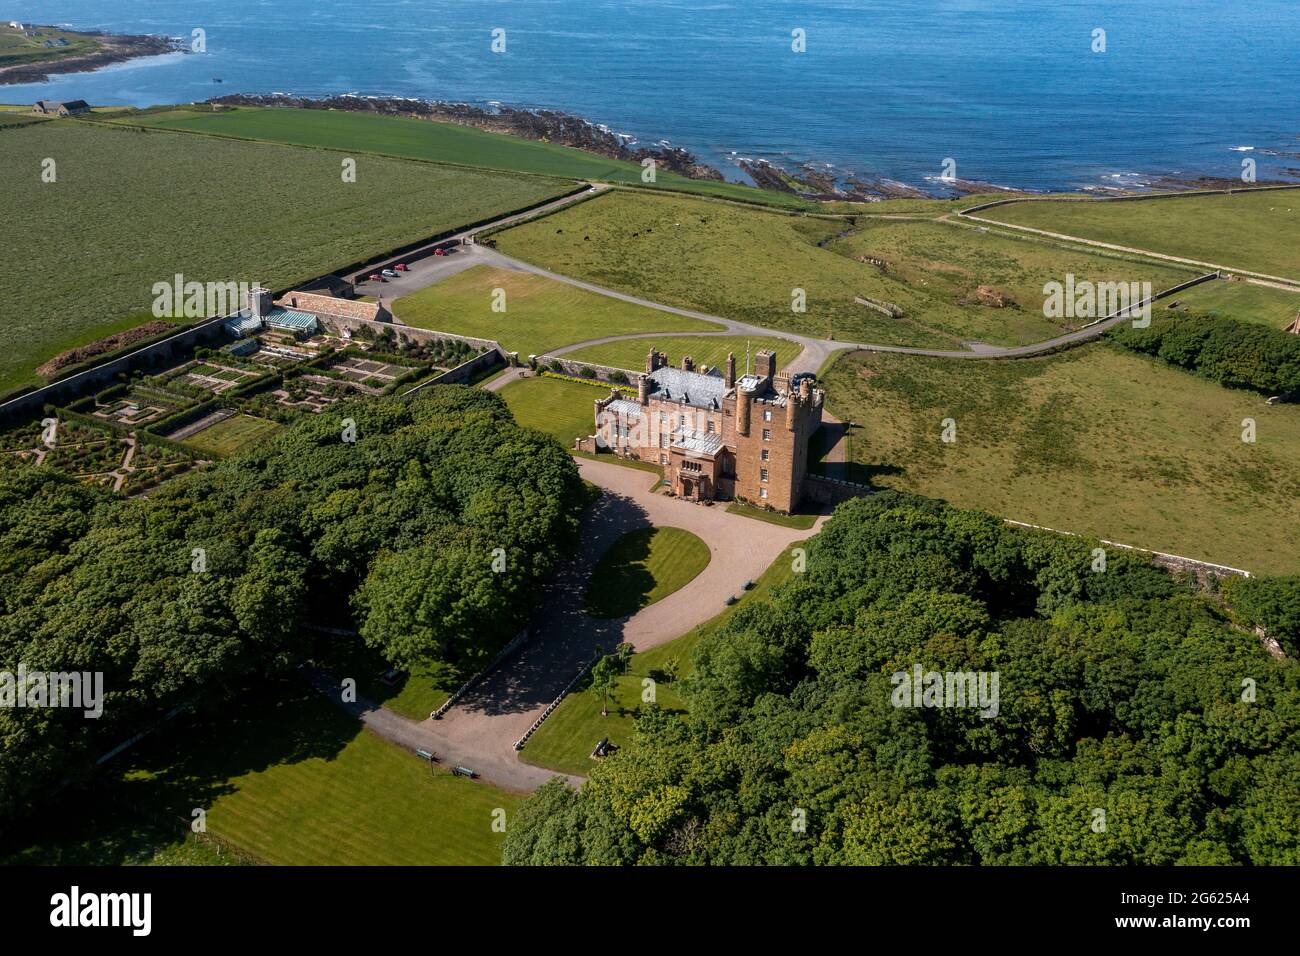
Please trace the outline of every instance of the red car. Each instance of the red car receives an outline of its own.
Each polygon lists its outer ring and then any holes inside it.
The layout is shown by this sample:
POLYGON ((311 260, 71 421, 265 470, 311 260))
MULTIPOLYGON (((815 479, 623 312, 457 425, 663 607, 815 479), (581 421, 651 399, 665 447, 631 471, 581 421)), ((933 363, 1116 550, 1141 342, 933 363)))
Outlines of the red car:
POLYGON ((437 248, 434 253, 435 256, 446 256, 446 251, 442 248, 437 248))
POLYGON ((372 274, 368 277, 368 281, 375 282, 385 282, 387 281, 384 277, 377 273, 376 274, 372 274))
POLYGON ((408 266, 404 263, 399 263, 394 267, 396 271, 402 272, 409 271, 408 266))

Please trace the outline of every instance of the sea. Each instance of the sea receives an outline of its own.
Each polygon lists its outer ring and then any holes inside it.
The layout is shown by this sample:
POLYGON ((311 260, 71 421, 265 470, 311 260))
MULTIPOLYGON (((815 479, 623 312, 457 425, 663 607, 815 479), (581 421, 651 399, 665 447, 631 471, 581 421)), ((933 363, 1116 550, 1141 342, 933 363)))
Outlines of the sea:
POLYGON ((205 53, 144 59, 38 84, 0 87, 0 101, 21 103, 47 97, 139 106, 199 100, 235 92, 398 96, 564 110, 647 145, 663 142, 688 149, 735 181, 745 181, 740 160, 764 160, 793 168, 809 163, 837 177, 878 177, 924 188, 945 176, 1034 190, 1137 188, 1159 176, 1240 178, 1246 159, 1254 159, 1259 179, 1300 179, 1300 0, 585 0, 6 0, 4 16, 30 22, 201 39, 205 53))

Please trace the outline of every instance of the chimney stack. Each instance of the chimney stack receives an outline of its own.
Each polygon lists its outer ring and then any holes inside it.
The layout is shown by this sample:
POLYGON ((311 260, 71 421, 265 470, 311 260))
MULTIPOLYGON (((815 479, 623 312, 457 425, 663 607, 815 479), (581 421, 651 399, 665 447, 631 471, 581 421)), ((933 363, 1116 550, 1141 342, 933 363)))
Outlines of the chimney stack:
POLYGON ((726 388, 730 388, 735 385, 736 377, 736 365, 734 353, 729 353, 727 360, 724 380, 726 388))
POLYGON ((643 406, 648 404, 649 386, 649 378, 643 374, 638 380, 638 401, 643 406))
POLYGON ((690 356, 683 356, 681 364, 681 368, 683 371, 690 372, 694 371, 694 363, 690 356))
POLYGON ((760 350, 755 357, 755 374, 761 379, 766 379, 770 387, 777 370, 776 353, 772 350, 760 350))
POLYGON ((248 293, 247 308, 251 315, 260 319, 264 319, 272 309, 272 296, 270 290, 255 285, 248 293))

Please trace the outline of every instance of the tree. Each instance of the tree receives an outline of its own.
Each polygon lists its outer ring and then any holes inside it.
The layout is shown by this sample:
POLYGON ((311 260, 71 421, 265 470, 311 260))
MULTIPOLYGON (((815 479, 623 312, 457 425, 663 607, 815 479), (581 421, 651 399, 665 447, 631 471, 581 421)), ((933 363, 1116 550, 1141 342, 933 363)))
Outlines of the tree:
POLYGON ((608 716, 609 697, 617 689, 621 670, 618 658, 612 655, 601 657, 596 663, 592 670, 591 683, 593 690, 602 695, 603 702, 602 711, 602 717, 608 716))
POLYGON ((630 661, 635 652, 635 646, 628 642, 620 642, 615 649, 615 655, 625 675, 630 661))

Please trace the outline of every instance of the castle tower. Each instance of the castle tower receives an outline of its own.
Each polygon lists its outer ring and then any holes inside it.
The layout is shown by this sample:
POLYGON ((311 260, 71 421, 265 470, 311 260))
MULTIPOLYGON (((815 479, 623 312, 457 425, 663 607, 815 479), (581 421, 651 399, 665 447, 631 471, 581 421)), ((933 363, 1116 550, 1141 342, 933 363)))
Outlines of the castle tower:
POLYGON ((647 375, 643 375, 638 378, 638 401, 643 406, 648 405, 649 387, 649 379, 647 375))
POLYGON ((734 387, 736 379, 736 365, 734 353, 729 353, 727 359, 724 380, 725 386, 728 388, 734 387))
POLYGON ((770 388, 777 371, 776 353, 772 350, 760 350, 755 357, 755 373, 759 379, 765 379, 770 388))

